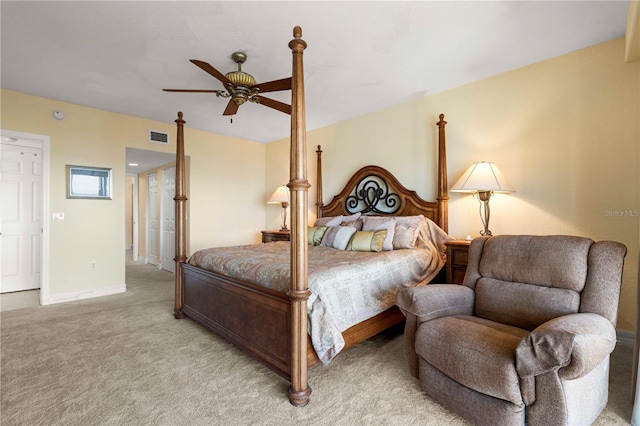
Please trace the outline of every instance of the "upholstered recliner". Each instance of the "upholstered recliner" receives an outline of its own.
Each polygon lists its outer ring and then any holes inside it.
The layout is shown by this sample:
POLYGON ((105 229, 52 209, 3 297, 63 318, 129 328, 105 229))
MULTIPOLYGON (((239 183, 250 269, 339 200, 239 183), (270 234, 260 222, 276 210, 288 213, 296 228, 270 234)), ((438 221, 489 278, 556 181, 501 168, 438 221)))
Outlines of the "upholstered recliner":
POLYGON ((435 284, 403 290, 397 294, 396 303, 406 315, 405 336, 406 353, 412 375, 418 378, 422 389, 431 398, 475 424, 496 425, 534 425, 591 424, 606 406, 608 395, 609 357, 616 344, 615 325, 626 246, 610 241, 595 242, 587 238, 567 236, 504 236, 476 238, 470 245, 468 266, 463 285, 435 284))

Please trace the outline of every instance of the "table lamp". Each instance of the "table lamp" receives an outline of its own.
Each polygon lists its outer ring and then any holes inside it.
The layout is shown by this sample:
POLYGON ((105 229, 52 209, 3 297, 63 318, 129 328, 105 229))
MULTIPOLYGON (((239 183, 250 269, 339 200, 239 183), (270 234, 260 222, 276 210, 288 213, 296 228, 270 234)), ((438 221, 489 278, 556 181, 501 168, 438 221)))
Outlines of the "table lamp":
POLYGON ((289 204, 289 191, 287 187, 283 185, 277 188, 270 197, 267 202, 269 204, 281 204, 282 210, 281 217, 282 215, 282 223, 281 230, 284 231, 288 230, 286 223, 287 213, 287 208, 289 204))
POLYGON ((451 188, 451 192, 470 192, 477 196, 480 204, 479 210, 483 228, 480 234, 484 236, 493 236, 489 228, 490 210, 489 205, 489 201, 494 192, 516 192, 506 180, 494 163, 482 162, 473 163, 451 188))

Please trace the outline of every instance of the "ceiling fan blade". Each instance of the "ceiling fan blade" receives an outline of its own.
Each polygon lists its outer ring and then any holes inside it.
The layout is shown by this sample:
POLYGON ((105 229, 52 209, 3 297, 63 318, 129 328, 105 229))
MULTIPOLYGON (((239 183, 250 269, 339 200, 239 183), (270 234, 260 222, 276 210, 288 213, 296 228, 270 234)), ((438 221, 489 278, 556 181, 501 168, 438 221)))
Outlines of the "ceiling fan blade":
POLYGON ((221 90, 217 90, 197 89, 162 89, 163 91, 170 92, 177 92, 198 93, 217 93, 222 92, 221 90))
POLYGON ((225 75, 221 73, 216 69, 208 63, 203 61, 192 59, 191 62, 222 82, 225 87, 229 84, 232 83, 227 79, 225 75))
POLYGON ((227 105, 224 112, 223 111, 223 115, 234 115, 237 113, 239 106, 231 99, 227 105))
POLYGON ((287 114, 291 115, 291 106, 287 104, 268 98, 261 96, 257 96, 253 99, 258 99, 259 103, 266 106, 277 110, 287 114))
POLYGON ((292 78, 291 77, 258 84, 252 86, 252 89, 259 89, 260 93, 270 92, 277 91, 286 90, 290 90, 292 86, 292 78))

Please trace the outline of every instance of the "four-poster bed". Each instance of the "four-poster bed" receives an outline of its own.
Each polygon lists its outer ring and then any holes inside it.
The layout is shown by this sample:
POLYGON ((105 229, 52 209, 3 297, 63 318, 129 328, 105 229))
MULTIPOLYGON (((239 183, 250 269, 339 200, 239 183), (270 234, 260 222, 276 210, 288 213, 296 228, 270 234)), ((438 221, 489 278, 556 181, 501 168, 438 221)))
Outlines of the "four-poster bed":
MULTIPOLYGON (((178 113, 176 161, 176 251, 175 296, 174 317, 179 318, 189 317, 231 342, 290 382, 288 397, 293 405, 302 406, 308 403, 311 390, 307 382, 307 369, 321 361, 308 334, 308 301, 319 298, 309 290, 310 275, 323 268, 313 263, 310 270, 308 251, 331 250, 335 248, 309 246, 307 209, 309 184, 307 178, 303 67, 302 54, 307 45, 301 38, 301 28, 294 27, 294 38, 289 44, 293 55, 290 164, 291 225, 291 242, 269 243, 256 248, 262 252, 275 250, 278 245, 287 249, 287 292, 257 284, 248 279, 190 264, 196 254, 187 264, 186 247, 186 211, 183 120, 182 113, 178 113)), ((439 115, 438 196, 435 202, 426 202, 413 191, 406 189, 388 170, 375 166, 366 166, 355 173, 340 193, 327 205, 323 205, 321 148, 317 149, 317 218, 353 217, 354 213, 366 215, 406 217, 425 217, 424 222, 434 221, 445 235, 448 227, 447 218, 448 191, 446 171, 445 125, 444 116, 439 115)), ((384 305, 384 310, 350 326, 342 331, 343 347, 348 348, 404 320, 402 313, 394 306, 384 305)), ((438 264, 433 268, 422 272, 417 284, 426 284, 443 264, 438 264)), ((363 255, 344 251, 353 257, 363 255)), ((397 252, 409 252, 414 250, 393 250, 397 252)), ((366 255, 383 255, 384 252, 366 255)), ((312 286, 316 286, 316 280, 312 280, 312 286)))

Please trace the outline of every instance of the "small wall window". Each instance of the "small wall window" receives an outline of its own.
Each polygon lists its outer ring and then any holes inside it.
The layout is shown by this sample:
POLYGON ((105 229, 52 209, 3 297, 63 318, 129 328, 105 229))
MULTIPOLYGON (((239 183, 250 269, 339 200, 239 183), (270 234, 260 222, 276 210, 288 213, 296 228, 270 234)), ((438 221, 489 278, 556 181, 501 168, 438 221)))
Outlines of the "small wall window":
POLYGON ((111 168, 88 167, 67 165, 67 198, 94 199, 112 199, 111 178, 111 168))

